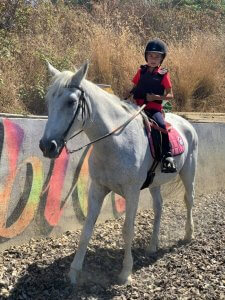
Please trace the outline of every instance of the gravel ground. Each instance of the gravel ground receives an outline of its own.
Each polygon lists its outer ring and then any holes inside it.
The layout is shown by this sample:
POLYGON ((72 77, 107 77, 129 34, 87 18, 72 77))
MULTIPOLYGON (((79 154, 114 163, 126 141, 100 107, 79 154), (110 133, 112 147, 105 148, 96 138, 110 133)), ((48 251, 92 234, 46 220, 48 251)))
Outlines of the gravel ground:
POLYGON ((183 202, 179 201, 165 201, 161 227, 161 247, 155 256, 147 257, 144 250, 147 244, 152 228, 152 211, 143 211, 138 214, 136 220, 136 230, 133 248, 134 264, 133 280, 131 284, 126 286, 117 285, 117 276, 121 268, 123 253, 123 243, 121 237, 122 218, 97 225, 85 259, 84 271, 79 286, 75 288, 71 287, 66 276, 78 242, 80 231, 68 232, 57 238, 51 238, 33 239, 28 243, 18 246, 11 247, 3 252, 0 262, 0 299, 9 299, 13 300, 26 299, 44 300, 49 299, 53 300, 64 299, 112 299, 116 300, 129 299, 207 299, 211 300, 225 299, 225 190, 211 195, 200 195, 196 198, 194 212, 194 219, 196 235, 195 240, 189 244, 185 245, 180 242, 184 234, 185 210, 183 202))

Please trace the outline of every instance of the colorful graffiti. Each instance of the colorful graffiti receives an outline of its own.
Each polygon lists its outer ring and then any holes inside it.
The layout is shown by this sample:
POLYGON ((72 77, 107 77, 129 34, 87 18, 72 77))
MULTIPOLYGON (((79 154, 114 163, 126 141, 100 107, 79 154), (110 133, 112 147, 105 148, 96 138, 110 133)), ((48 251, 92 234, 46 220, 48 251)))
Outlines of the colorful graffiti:
MULTIPOLYGON (((0 153, 1 161, 0 166, 4 165, 0 175, 0 243, 19 235, 26 230, 26 228, 34 222, 39 226, 41 234, 48 234, 58 223, 63 213, 67 199, 71 196, 74 203, 74 210, 79 222, 83 220, 87 213, 87 192, 89 179, 88 166, 88 159, 92 149, 90 148, 85 151, 73 174, 71 174, 71 187, 68 192, 67 196, 63 196, 63 189, 70 159, 66 151, 63 151, 58 159, 50 162, 48 171, 43 162, 43 158, 32 155, 25 158, 23 156, 24 140, 26 132, 15 122, 9 119, 2 119, 2 123, 0 123, 0 153), (13 190, 22 189, 15 192, 18 198, 12 197, 13 190), (25 175, 20 171, 26 167, 25 175), (12 200, 16 203, 13 207, 12 200)), ((115 217, 119 216, 125 211, 125 200, 112 192, 111 197, 115 217)))

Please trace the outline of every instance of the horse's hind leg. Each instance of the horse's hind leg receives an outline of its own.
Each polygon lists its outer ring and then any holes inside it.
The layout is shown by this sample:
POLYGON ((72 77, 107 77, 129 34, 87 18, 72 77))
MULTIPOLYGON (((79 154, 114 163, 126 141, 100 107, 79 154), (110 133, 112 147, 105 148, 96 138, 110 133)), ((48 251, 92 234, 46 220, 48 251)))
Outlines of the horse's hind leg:
POLYGON ((84 258, 85 256, 88 244, 91 237, 94 226, 101 209, 104 198, 109 192, 109 190, 103 187, 92 181, 89 189, 88 202, 88 212, 86 220, 82 231, 78 248, 72 263, 71 263, 69 275, 72 284, 76 284, 79 276, 81 272, 84 258))
POLYGON ((151 243, 147 246, 146 251, 149 254, 154 253, 157 251, 159 244, 159 237, 160 225, 162 210, 162 206, 163 202, 160 191, 160 187, 155 187, 149 190, 152 196, 153 203, 154 217, 153 230, 150 242, 151 243))
POLYGON ((186 160, 184 165, 180 172, 180 176, 185 188, 185 192, 184 199, 186 205, 187 211, 187 216, 185 228, 186 233, 185 234, 184 240, 188 242, 194 237, 194 225, 192 215, 192 210, 194 201, 195 189, 194 190, 195 177, 197 161, 197 154, 194 153, 189 156, 186 160))

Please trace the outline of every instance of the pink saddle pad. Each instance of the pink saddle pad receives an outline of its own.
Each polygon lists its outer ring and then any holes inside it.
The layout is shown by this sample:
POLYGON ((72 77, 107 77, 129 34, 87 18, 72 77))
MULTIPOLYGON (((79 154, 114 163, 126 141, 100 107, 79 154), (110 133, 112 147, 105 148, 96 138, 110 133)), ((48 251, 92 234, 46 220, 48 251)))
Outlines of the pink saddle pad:
MULTIPOLYGON (((172 127, 170 123, 166 122, 166 126, 168 133, 171 149, 172 155, 175 156, 182 154, 184 152, 185 148, 184 144, 183 139, 180 135, 175 128, 172 127)), ((145 120, 145 127, 147 134, 149 142, 150 149, 152 154, 153 158, 156 158, 156 154, 152 137, 151 132, 151 127, 150 122, 146 122, 145 120)))
POLYGON ((175 156, 179 155, 183 153, 185 149, 184 143, 182 138, 175 128, 171 127, 168 132, 170 144, 171 146, 172 155, 175 156))

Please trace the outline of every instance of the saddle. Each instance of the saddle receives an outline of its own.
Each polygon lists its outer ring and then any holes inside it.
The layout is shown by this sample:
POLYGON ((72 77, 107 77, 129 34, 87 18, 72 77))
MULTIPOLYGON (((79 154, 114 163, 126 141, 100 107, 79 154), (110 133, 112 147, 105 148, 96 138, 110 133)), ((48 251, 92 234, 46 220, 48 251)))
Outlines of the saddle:
POLYGON ((176 129, 170 124, 171 123, 166 122, 166 130, 162 128, 159 127, 157 123, 153 120, 149 119, 145 116, 143 116, 144 123, 149 143, 151 154, 154 160, 152 165, 149 171, 148 171, 146 180, 143 185, 141 189, 143 189, 149 186, 153 181, 155 174, 155 170, 159 162, 161 161, 162 157, 162 133, 164 133, 168 134, 172 156, 176 156, 181 154, 183 153, 185 149, 183 139, 176 129))
POLYGON ((144 120, 145 128, 147 135, 151 152, 153 158, 159 161, 161 161, 162 156, 161 152, 162 146, 162 133, 168 134, 172 156, 176 156, 181 154, 183 153, 185 149, 184 147, 184 143, 182 138, 178 132, 170 123, 166 122, 166 130, 163 129, 158 126, 154 120, 145 118, 144 120))

